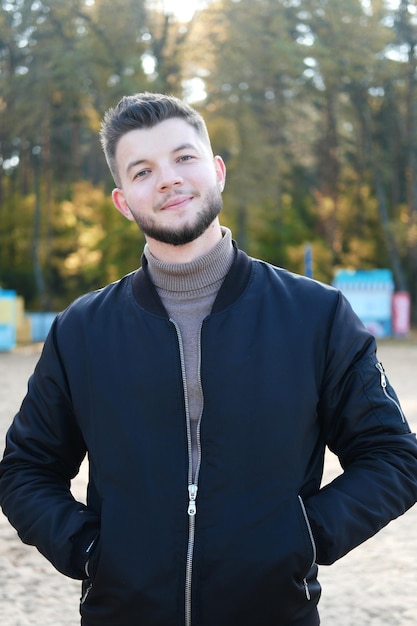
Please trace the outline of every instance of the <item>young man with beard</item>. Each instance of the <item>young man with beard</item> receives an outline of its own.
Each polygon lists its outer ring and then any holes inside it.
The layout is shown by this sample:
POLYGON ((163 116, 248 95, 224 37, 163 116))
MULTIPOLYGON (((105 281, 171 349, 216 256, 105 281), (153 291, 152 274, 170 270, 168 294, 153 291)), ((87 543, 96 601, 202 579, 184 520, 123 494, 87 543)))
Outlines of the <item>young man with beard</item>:
POLYGON ((341 294, 332 288, 247 256, 232 240, 231 233, 219 223, 225 177, 224 160, 213 155, 204 121, 191 107, 173 97, 146 93, 125 98, 105 116, 100 137, 116 186, 113 203, 127 219, 136 221, 146 238, 141 268, 111 285, 82 297, 56 318, 20 409, 8 433, 6 451, 0 467, 0 495, 2 508, 25 542, 33 544, 65 575, 84 580, 80 611, 85 626, 317 626, 320 588, 317 578, 318 565, 334 562, 414 504, 417 498, 417 444, 376 354, 375 343, 341 294), (69 486, 87 453, 90 471, 86 506, 73 499, 69 486), (344 472, 329 485, 321 489, 325 446, 338 455, 344 472))

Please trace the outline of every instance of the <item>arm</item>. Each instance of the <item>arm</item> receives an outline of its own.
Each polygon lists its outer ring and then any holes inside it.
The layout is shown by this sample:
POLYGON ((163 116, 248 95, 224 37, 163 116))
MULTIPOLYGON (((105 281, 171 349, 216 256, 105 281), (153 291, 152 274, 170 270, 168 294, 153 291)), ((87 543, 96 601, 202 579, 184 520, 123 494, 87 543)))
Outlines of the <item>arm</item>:
POLYGON ((409 427, 401 410, 398 399, 377 359, 374 339, 369 336, 352 313, 348 304, 342 298, 338 306, 330 336, 326 375, 319 405, 319 413, 326 444, 338 456, 344 473, 307 500, 306 505, 317 547, 317 563, 330 564, 373 535, 392 520, 401 515, 417 501, 417 442, 409 427))
POLYGON ((98 517, 85 506, 74 499, 70 491, 70 481, 78 473, 80 465, 86 453, 85 444, 72 409, 70 392, 55 340, 55 324, 45 344, 43 352, 29 383, 27 395, 7 434, 5 455, 0 464, 0 503, 11 524, 16 528, 22 541, 35 546, 59 571, 73 578, 85 578, 84 567, 88 556, 85 552, 98 532, 98 517))

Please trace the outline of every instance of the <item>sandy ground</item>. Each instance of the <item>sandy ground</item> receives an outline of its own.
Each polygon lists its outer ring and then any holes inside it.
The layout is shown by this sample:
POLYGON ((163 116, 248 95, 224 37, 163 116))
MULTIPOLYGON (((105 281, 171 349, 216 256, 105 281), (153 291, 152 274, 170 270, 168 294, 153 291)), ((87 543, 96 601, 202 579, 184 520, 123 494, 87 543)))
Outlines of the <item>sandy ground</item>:
MULTIPOLYGON (((323 588, 320 610, 323 626, 417 626, 417 505, 377 535, 332 566, 320 568, 320 578, 323 588)), ((0 514, 0 625, 5 626, 75 626, 79 623, 78 602, 80 593, 79 582, 68 579, 57 572, 34 548, 22 544, 4 516, 0 514)), ((398 394, 413 431, 417 431, 417 337, 410 340, 388 340, 379 342, 379 356, 398 394)), ((0 353, 0 448, 3 449, 4 434, 25 392, 27 380, 39 355, 40 346, 23 347, 11 353, 0 353)), ((86 482, 86 474, 84 466, 73 487, 76 497, 83 499, 86 482)), ((325 483, 339 472, 337 460, 330 454, 326 462, 325 483)))

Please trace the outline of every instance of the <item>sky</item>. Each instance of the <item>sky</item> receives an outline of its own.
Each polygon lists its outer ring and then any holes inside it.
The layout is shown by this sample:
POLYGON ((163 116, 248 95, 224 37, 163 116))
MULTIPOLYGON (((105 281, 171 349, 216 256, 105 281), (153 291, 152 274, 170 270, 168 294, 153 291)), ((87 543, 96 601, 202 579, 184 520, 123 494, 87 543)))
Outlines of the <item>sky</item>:
MULTIPOLYGON (((182 21, 188 21, 196 10, 207 2, 204 0, 159 0, 159 1, 167 13, 173 13, 182 21)), ((400 0, 385 0, 388 7, 392 9, 397 9, 399 5, 400 0)), ((371 0, 361 0, 365 6, 370 4, 371 0)))
POLYGON ((176 15, 181 21, 189 21, 194 13, 202 3, 198 0, 160 0, 163 6, 166 13, 172 13, 176 15))

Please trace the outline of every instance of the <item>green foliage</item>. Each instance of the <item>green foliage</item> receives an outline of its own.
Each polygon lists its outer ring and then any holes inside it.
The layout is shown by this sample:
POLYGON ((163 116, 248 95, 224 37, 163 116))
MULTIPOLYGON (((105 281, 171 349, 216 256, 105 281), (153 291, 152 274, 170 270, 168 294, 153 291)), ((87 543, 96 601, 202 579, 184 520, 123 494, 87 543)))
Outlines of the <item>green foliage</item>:
POLYGON ((312 246, 314 276, 329 283, 337 267, 393 267, 398 287, 407 286, 417 303, 417 117, 416 96, 417 30, 415 2, 402 0, 394 11, 385 0, 257 0, 211 0, 185 24, 156 0, 127 0, 120 4, 105 0, 3 0, 0 10, 0 285, 18 289, 30 307, 61 308, 81 293, 113 281, 138 266, 144 240, 135 225, 123 219, 110 202, 111 179, 98 142, 101 115, 124 94, 147 89, 188 95, 190 85, 203 84, 208 97, 195 103, 207 120, 215 151, 224 157, 228 168, 223 223, 231 227, 240 245, 251 254, 303 273, 306 241, 312 246), (35 280, 36 267, 42 271, 43 281, 35 280))
POLYGON ((49 279, 51 292, 69 301, 86 291, 93 290, 115 280, 139 266, 143 240, 135 225, 123 218, 114 207, 110 198, 103 188, 93 187, 87 181, 73 184, 73 194, 71 200, 63 200, 58 204, 54 220, 53 253, 54 262, 50 267, 49 279))

